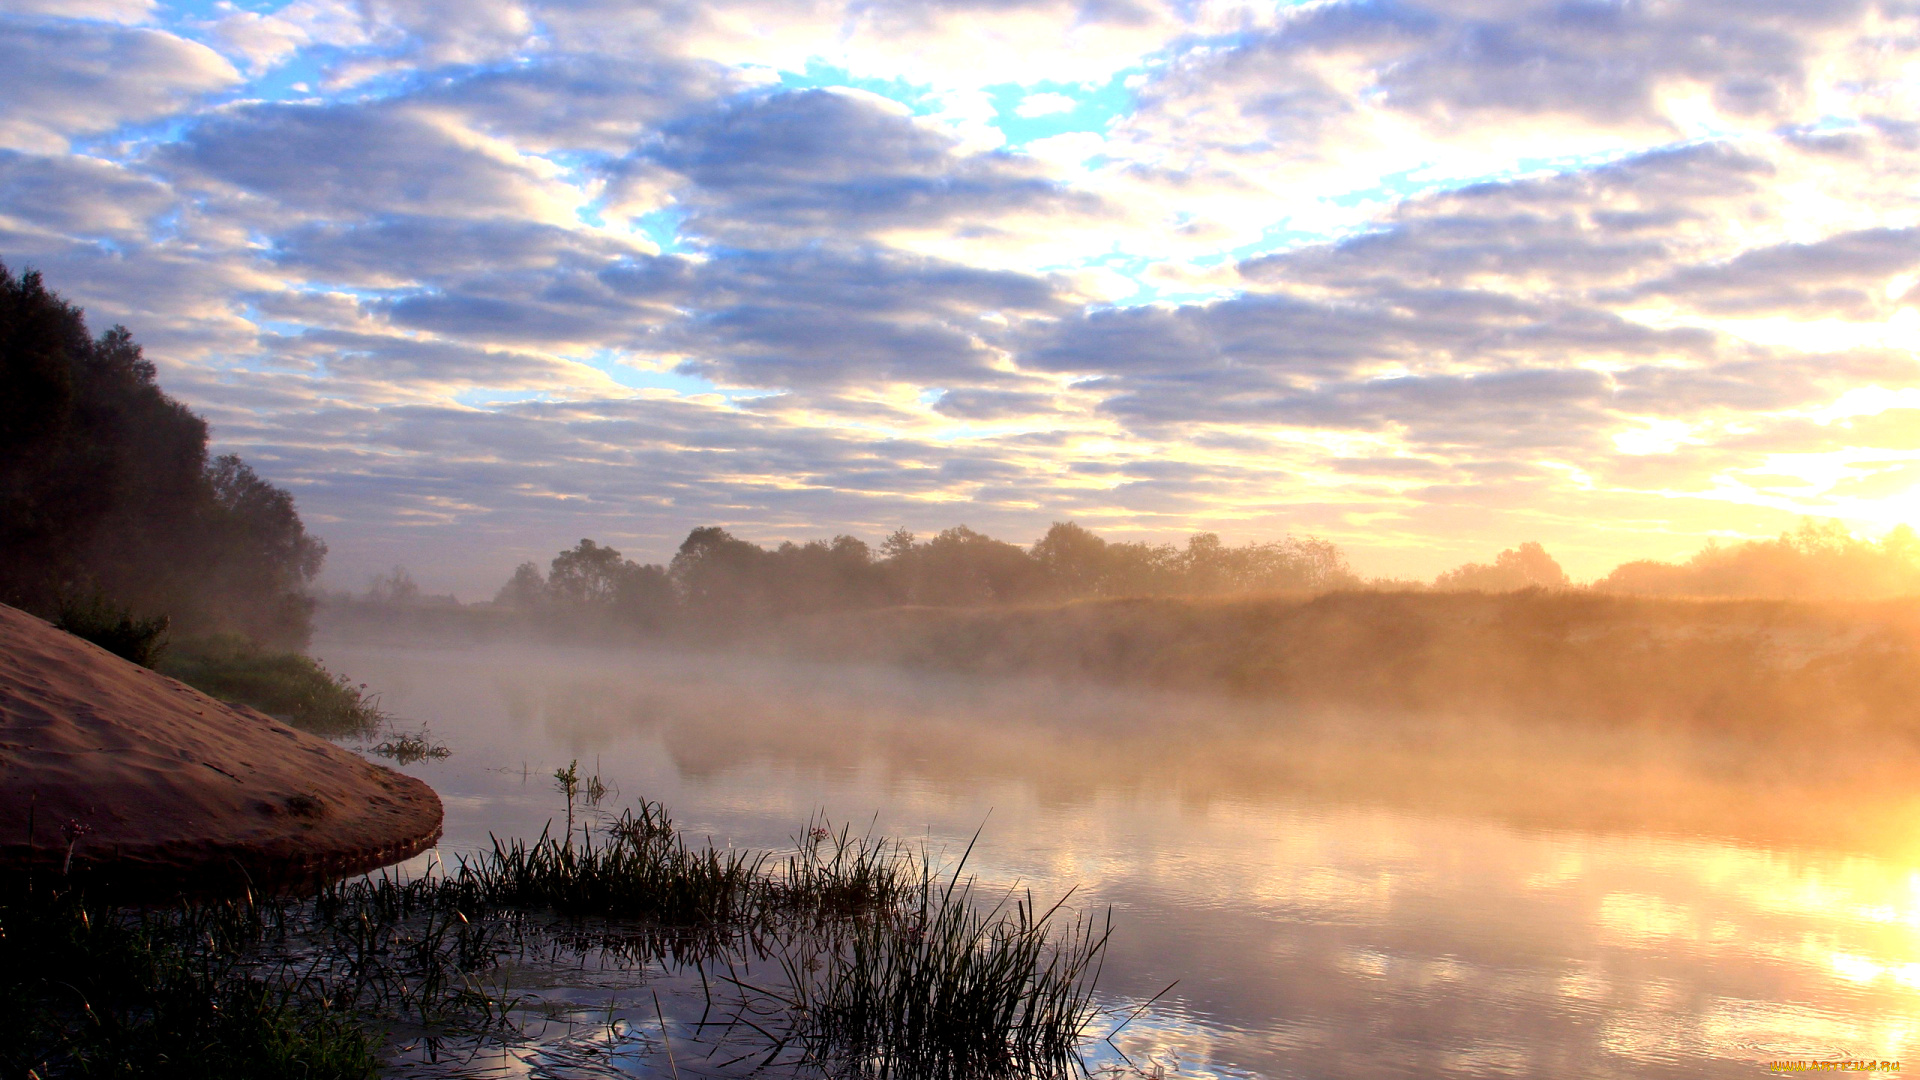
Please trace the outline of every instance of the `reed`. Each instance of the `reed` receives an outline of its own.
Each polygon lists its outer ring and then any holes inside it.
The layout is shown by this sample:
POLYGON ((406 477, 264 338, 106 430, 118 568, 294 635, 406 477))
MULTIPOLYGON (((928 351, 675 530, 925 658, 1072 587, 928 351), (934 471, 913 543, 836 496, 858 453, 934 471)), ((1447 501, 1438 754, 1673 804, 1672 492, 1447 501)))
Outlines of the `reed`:
MULTIPOLYGON (((88 903, 75 889, 0 891, 0 1073, 9 1076, 179 1075, 324 1080, 372 1075, 379 1047, 443 1040, 514 1042, 537 999, 515 995, 505 981, 513 972, 589 955, 631 971, 656 962, 732 971, 738 960, 776 957, 786 979, 758 1030, 832 1073, 960 1078, 1015 1073, 1064 1076, 1095 1012, 1092 995, 1109 928, 1010 892, 992 904, 979 902, 972 879, 938 876, 925 855, 814 819, 786 853, 738 851, 688 841, 659 803, 644 802, 598 829, 583 826, 577 839, 502 840, 447 872, 408 880, 385 873, 335 883, 307 898, 188 899, 158 909, 88 903)), ((766 1002, 741 998, 738 1017, 766 1002)))
POLYGON ((675 924, 723 924, 751 919, 764 884, 762 870, 768 855, 688 845, 659 804, 642 802, 638 814, 630 810, 604 829, 598 844, 590 827, 582 827, 578 844, 552 838, 545 830, 534 843, 493 838, 491 851, 460 862, 451 879, 455 886, 472 891, 481 907, 550 910, 564 915, 646 919, 675 924))
POLYGON ((977 899, 975 882, 957 867, 944 883, 924 863, 909 904, 885 918, 854 920, 842 932, 811 939, 782 957, 792 1042, 801 1048, 805 1062, 835 1075, 951 1080, 1008 1076, 1065 1077, 1083 1071, 1077 1051, 1099 1013, 1093 993, 1111 930, 1111 917, 1060 919, 1066 898, 1041 911, 1028 893, 1010 890, 990 905, 977 899))

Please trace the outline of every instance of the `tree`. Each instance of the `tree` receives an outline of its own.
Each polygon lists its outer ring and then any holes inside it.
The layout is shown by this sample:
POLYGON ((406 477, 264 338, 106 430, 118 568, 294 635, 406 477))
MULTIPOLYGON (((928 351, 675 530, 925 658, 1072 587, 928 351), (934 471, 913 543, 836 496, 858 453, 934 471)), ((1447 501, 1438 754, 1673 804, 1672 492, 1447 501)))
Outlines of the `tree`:
POLYGON ((537 608, 547 600, 547 582, 536 563, 528 561, 520 564, 510 579, 497 593, 494 601, 496 605, 519 608, 525 610, 537 608))
POLYGON ((1533 587, 1566 588, 1571 580, 1558 563, 1536 542, 1525 542, 1515 548, 1502 551, 1492 565, 1468 563, 1436 577, 1435 587, 1442 590, 1500 592, 1533 587))
POLYGON ((395 566, 389 573, 375 576, 369 586, 367 598, 370 602, 388 605, 409 605, 418 603, 421 597, 421 590, 404 566, 395 566))
POLYGON ((1896 526, 1877 543, 1854 536, 1841 522, 1805 520, 1794 530, 1770 539, 1723 545, 1711 540, 1683 564, 1638 560, 1620 565, 1594 586, 1603 591, 1660 595, 1867 599, 1920 594, 1920 541, 1909 526, 1896 526))
POLYGON ((1031 553, 1060 592, 1067 597, 1093 596, 1105 592, 1108 584, 1107 555, 1108 544, 1105 540, 1073 522, 1054 522, 1042 539, 1034 543, 1031 553))
POLYGON ((625 566, 630 565, 616 549, 598 545, 592 540, 583 538, 576 547, 561 552, 551 562, 548 577, 548 591, 551 598, 561 603, 610 605, 618 594, 620 578, 625 566))
POLYGON ((544 579, 536 563, 522 563, 496 596, 496 602, 526 610, 549 609, 551 614, 585 616, 595 619, 613 619, 651 628, 665 621, 674 605, 673 591, 662 566, 637 564, 623 557, 617 549, 583 538, 576 546, 556 554, 544 579))
POLYGON ((769 554, 755 544, 736 538, 719 526, 693 528, 669 564, 668 572, 682 600, 692 609, 710 612, 744 613, 764 611, 771 606, 771 589, 765 573, 769 554))
POLYGON ((231 454, 208 463, 206 422, 158 388, 155 369, 123 326, 92 338, 81 311, 45 288, 39 273, 13 274, 0 264, 0 600, 46 616, 87 597, 147 616, 171 615, 176 632, 238 631, 268 645, 303 645, 310 625, 309 585, 324 559, 325 546, 305 533, 290 494, 268 483, 231 454))

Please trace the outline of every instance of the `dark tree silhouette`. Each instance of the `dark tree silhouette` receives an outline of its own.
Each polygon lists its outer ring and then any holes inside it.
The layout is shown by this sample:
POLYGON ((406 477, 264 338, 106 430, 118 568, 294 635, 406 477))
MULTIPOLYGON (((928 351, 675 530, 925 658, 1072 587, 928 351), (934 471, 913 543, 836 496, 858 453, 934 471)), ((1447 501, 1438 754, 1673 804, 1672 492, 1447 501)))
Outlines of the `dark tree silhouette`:
POLYGON ((303 645, 309 632, 312 602, 305 590, 324 558, 325 546, 305 533, 291 497, 231 455, 207 462, 207 423, 158 388, 155 369, 123 326, 90 337, 82 311, 46 289, 38 272, 16 276, 0 264, 0 600, 51 618, 67 607, 106 604, 147 617, 167 616, 185 634, 236 631, 266 645, 303 645))

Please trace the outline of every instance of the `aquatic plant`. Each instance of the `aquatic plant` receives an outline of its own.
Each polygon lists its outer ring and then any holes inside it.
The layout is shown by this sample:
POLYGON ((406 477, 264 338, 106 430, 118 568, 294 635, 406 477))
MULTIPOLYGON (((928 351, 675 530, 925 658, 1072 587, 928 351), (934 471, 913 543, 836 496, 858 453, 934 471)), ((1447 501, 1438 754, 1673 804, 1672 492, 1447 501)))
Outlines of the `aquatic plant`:
POLYGON ((761 872, 767 855, 688 844, 659 803, 641 801, 637 812, 629 809, 605 828, 597 844, 591 828, 581 828, 579 845, 554 839, 544 831, 534 843, 493 838, 492 850, 461 861, 451 879, 472 891, 482 905, 552 910, 565 915, 655 920, 675 924, 718 924, 747 921, 757 916, 766 881, 761 872))
POLYGON ((369 748, 371 753, 404 765, 414 764, 424 760, 440 760, 452 755, 448 747, 433 742, 430 734, 424 727, 418 732, 390 732, 387 739, 369 748))
POLYGON ((511 974, 567 956, 633 972, 655 962, 691 968, 741 990, 728 1028, 772 1039, 771 1051, 838 1072, 949 1078, 1012 1072, 1064 1076, 1093 1015, 1092 992, 1109 930, 1082 919, 1062 928, 1059 905, 1040 912, 1024 894, 980 904, 971 879, 938 875, 927 856, 814 818, 785 853, 743 851, 688 841, 659 803, 644 802, 599 828, 583 827, 577 842, 504 840, 442 872, 409 879, 387 872, 331 884, 309 897, 182 900, 161 909, 86 903, 77 891, 16 890, 0 895, 0 1062, 8 1076, 171 1075, 174 1061, 189 1075, 332 1078, 369 1076, 380 1046, 522 1040, 521 1023, 548 1005, 511 987, 511 974), (771 959, 786 981, 759 991, 735 976, 737 962, 771 959))
POLYGON ((1093 995, 1099 967, 1112 931, 1110 914, 1101 923, 1082 915, 1063 925, 1058 921, 1067 897, 1041 912, 1029 893, 1010 890, 991 905, 975 898, 975 882, 956 867, 943 883, 924 863, 910 902, 882 918, 851 921, 841 932, 805 939, 781 958, 787 989, 774 993, 790 1010, 790 1034, 783 1040, 801 1047, 804 1061, 838 1075, 950 1080, 1008 1076, 1066 1077, 1080 1071, 1077 1050, 1099 1014, 1093 995))

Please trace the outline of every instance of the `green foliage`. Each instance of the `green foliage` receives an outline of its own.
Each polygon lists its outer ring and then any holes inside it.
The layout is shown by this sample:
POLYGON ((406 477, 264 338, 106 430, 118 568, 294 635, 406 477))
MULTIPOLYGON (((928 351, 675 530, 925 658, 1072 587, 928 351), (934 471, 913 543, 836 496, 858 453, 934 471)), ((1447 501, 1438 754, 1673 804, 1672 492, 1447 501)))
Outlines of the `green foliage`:
POLYGON ((127 610, 114 605, 104 597, 95 594, 83 599, 68 599, 62 603, 54 623, 60 629, 95 644, 124 659, 148 668, 155 668, 167 648, 170 620, 165 616, 137 617, 127 610))
POLYGON ((344 675, 336 675, 306 655, 258 648, 236 634, 180 641, 160 663, 159 671, 222 700, 248 706, 284 719, 302 729, 326 736, 369 735, 378 730, 385 717, 364 685, 355 685, 344 675))
POLYGON ((176 629, 189 635, 231 630, 265 643, 299 647, 308 637, 312 604, 305 591, 324 558, 325 546, 306 534, 288 493, 268 483, 234 455, 208 461, 206 423, 157 387, 154 367, 122 326, 92 338, 81 311, 47 290, 36 272, 15 277, 0 264, 0 600, 51 619, 73 595, 100 595, 136 612, 168 612, 176 629))

